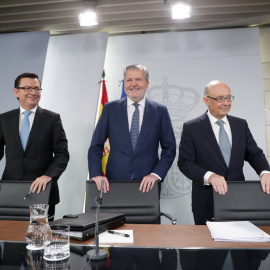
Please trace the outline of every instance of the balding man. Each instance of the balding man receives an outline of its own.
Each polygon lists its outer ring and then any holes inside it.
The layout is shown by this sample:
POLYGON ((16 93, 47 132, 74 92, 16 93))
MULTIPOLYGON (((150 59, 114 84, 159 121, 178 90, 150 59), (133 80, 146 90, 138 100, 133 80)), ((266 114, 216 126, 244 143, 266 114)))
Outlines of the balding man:
POLYGON ((228 115, 234 98, 231 94, 230 88, 224 83, 220 81, 211 81, 205 88, 203 100, 209 110, 201 116, 185 123, 183 129, 179 150, 178 166, 181 172, 192 181, 192 210, 194 217, 195 225, 205 225, 207 220, 212 220, 214 215, 213 206, 212 189, 223 196, 227 191, 227 181, 245 181, 243 171, 244 161, 248 161, 260 177, 263 191, 270 195, 270 169, 266 158, 262 151, 257 145, 248 127, 246 120, 234 117, 228 115))

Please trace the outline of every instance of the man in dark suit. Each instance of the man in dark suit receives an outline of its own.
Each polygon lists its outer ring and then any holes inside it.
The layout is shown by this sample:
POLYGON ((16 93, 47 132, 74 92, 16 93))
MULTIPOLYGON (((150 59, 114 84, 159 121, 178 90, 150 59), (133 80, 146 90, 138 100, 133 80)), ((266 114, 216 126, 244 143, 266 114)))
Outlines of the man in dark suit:
POLYGON ((213 220, 213 206, 212 189, 222 195, 227 192, 227 185, 226 181, 238 181, 245 180, 243 172, 244 161, 248 161, 260 177, 263 191, 270 194, 270 168, 265 156, 254 140, 245 120, 227 115, 229 113, 233 99, 230 89, 226 84, 220 81, 212 81, 206 86, 203 99, 208 108, 208 112, 197 118, 187 122, 184 125, 179 150, 179 154, 178 167, 184 175, 193 181, 192 186, 192 208, 195 224, 200 225, 206 224, 206 220, 213 220), (224 135, 228 141, 228 146, 225 150, 220 148, 221 141, 219 133, 221 129, 216 120, 221 120, 225 131, 224 135))
POLYGON ((33 181, 30 189, 34 192, 40 193, 42 189, 44 191, 48 182, 52 181, 52 187, 49 202, 49 216, 53 215, 55 210, 55 205, 60 202, 57 180, 66 168, 69 158, 66 136, 61 122, 60 115, 50 111, 40 108, 38 105, 41 95, 41 84, 36 74, 30 73, 23 73, 16 78, 14 92, 20 103, 20 108, 4 113, 0 115, 0 161, 4 154, 4 148, 5 146, 6 164, 2 177, 3 180, 18 180, 33 181), (24 119, 28 113, 28 134, 22 138, 22 128, 24 119))
POLYGON ((114 180, 142 180, 140 188, 143 192, 149 192, 156 182, 164 179, 175 158, 176 148, 176 144, 171 122, 168 112, 166 107, 153 101, 148 100, 145 96, 149 83, 149 74, 145 67, 138 65, 129 65, 124 72, 124 78, 125 90, 127 97, 123 99, 110 102, 105 104, 101 116, 94 132, 88 155, 89 169, 90 176, 100 190, 101 184, 101 179, 104 178, 104 192, 109 191, 109 181, 114 180), (106 177, 102 177, 102 167, 101 162, 103 154, 104 143, 109 137, 110 147, 110 152, 106 169, 106 177), (133 126, 133 118, 137 109, 139 117, 138 126, 139 135, 135 143, 131 141, 133 126), (158 153, 160 143, 162 150, 160 157, 158 153))
MULTIPOLYGON (((121 100, 106 103, 104 107, 98 123, 94 132, 88 155, 89 169, 90 176, 96 183, 99 190, 101 187, 101 181, 104 177, 104 192, 109 191, 109 181, 118 180, 142 180, 139 189, 143 192, 149 192, 156 182, 161 182, 165 177, 174 160, 176 152, 176 144, 171 122, 168 112, 166 107, 153 101, 148 100, 145 96, 149 83, 149 74, 146 68, 140 65, 130 65, 125 68, 124 73, 124 80, 125 90, 127 97, 121 100), (104 143, 109 137, 110 148, 110 152, 106 168, 106 177, 102 176, 102 162, 104 143), (136 116, 136 110, 138 110, 137 128, 139 134, 136 140, 133 129, 136 116), (158 152, 159 144, 162 150, 160 156, 158 152)), ((162 257, 170 261, 172 265, 167 264, 167 269, 176 269, 176 253, 170 253, 166 251, 162 251, 162 257)), ((159 265, 158 249, 156 250, 147 252, 148 261, 152 261, 152 265, 159 265)), ((144 256, 140 253, 131 255, 127 253, 124 255, 126 260, 132 262, 138 256, 144 256)))

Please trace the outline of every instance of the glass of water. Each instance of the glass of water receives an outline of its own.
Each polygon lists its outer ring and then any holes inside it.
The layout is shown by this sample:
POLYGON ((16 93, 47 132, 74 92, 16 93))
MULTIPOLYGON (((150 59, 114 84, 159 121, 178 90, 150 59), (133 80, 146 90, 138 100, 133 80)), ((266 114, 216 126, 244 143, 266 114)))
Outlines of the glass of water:
POLYGON ((69 234, 70 230, 70 226, 66 225, 52 225, 51 228, 51 236, 49 236, 44 247, 44 259, 50 261, 56 261, 63 260, 69 257, 70 255, 70 236, 69 234))

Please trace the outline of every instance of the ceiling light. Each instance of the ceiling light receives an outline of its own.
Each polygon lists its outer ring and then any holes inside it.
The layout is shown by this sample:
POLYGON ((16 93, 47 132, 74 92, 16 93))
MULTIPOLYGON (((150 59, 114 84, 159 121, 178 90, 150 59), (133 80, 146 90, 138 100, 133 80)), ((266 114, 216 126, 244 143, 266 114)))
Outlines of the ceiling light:
POLYGON ((249 27, 258 27, 260 25, 258 24, 251 24, 253 25, 249 25, 249 27))
POLYGON ((97 20, 96 7, 98 0, 93 1, 89 0, 84 0, 83 5, 83 11, 79 16, 80 27, 81 26, 91 26, 96 25, 98 24, 97 20))
POLYGON ((166 6, 170 6, 172 10, 172 19, 182 19, 191 17, 191 6, 186 4, 186 1, 182 1, 168 0, 164 0, 164 2, 166 6))
POLYGON ((79 15, 79 18, 80 26, 89 26, 96 25, 98 24, 97 20, 96 13, 92 11, 85 11, 79 15))
POLYGON ((173 4, 172 9, 172 19, 181 19, 188 18, 192 15, 190 15, 191 7, 185 3, 183 2, 177 2, 173 4))

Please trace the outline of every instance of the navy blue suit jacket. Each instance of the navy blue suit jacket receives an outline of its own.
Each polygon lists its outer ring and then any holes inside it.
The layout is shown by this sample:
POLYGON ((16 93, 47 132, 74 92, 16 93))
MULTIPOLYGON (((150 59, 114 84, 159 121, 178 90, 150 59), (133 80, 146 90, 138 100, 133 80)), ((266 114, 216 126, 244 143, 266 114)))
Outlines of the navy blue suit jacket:
POLYGON ((201 217, 209 218, 213 217, 213 207, 212 186, 203 186, 204 176, 207 171, 211 171, 224 177, 227 181, 238 181, 245 180, 243 172, 244 161, 249 162, 258 175, 264 170, 270 170, 269 165, 263 152, 257 145, 251 133, 245 120, 235 117, 227 115, 232 134, 232 144, 231 157, 229 167, 226 164, 216 139, 207 113, 201 116, 185 123, 183 129, 179 150, 178 167, 184 175, 193 181, 192 190, 192 209, 193 213, 201 217))
POLYGON ((164 179, 175 158, 176 150, 176 144, 171 122, 167 108, 160 104, 146 99, 143 121, 138 139, 136 148, 134 154, 132 147, 129 131, 127 111, 127 98, 114 101, 105 104, 100 118, 94 132, 88 155, 89 171, 91 178, 102 175, 102 167, 101 163, 103 152, 104 143, 109 137, 110 147, 110 152, 106 170, 106 177, 110 180, 131 180, 133 174, 135 179, 140 180, 145 176, 151 173, 155 173, 164 179), (161 145, 162 150, 160 158, 158 152, 159 144, 161 145))

